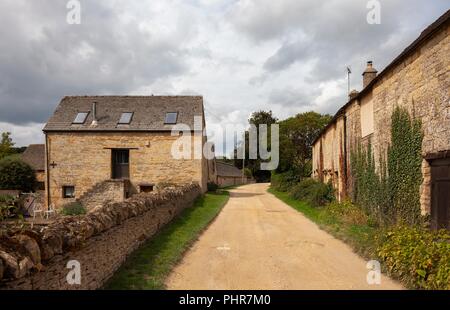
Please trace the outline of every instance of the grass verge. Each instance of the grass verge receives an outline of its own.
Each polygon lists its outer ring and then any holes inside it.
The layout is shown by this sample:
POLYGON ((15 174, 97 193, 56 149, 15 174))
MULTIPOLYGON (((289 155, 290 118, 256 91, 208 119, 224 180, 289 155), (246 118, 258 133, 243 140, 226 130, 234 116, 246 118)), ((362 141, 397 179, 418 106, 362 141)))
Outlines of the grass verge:
POLYGON ((311 207, 308 203, 294 199, 286 192, 280 192, 271 187, 268 191, 276 197, 293 208, 302 213, 308 218, 314 222, 322 229, 335 236, 335 237, 344 241, 352 247, 354 251, 366 259, 374 259, 376 256, 376 245, 375 241, 380 230, 365 223, 361 224, 349 223, 337 216, 327 207, 311 207))
POLYGON ((230 194, 226 191, 222 191, 218 193, 208 193, 196 200, 194 207, 184 210, 181 214, 165 227, 154 237, 143 245, 132 254, 105 286, 105 289, 118 290, 123 290, 130 289, 134 290, 157 289, 165 289, 165 281, 167 277, 186 251, 198 237, 203 230, 208 226, 219 213, 228 200, 230 194))

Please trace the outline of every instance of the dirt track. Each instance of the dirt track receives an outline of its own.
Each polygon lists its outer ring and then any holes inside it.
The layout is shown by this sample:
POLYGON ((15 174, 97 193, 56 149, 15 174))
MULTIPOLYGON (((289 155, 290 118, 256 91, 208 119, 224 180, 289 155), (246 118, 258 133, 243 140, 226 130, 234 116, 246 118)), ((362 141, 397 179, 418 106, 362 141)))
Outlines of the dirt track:
POLYGON ((167 282, 168 289, 339 289, 402 289, 399 284, 383 276, 380 285, 368 285, 366 279, 368 271, 365 261, 353 252, 347 245, 321 230, 311 221, 267 192, 268 184, 252 184, 232 190, 230 200, 217 218, 187 253, 181 263, 174 269, 167 282))

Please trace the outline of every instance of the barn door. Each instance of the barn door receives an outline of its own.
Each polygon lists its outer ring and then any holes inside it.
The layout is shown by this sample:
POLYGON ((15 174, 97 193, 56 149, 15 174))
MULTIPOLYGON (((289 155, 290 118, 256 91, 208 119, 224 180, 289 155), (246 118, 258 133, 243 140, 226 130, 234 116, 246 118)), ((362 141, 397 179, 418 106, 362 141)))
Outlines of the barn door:
POLYGON ((431 223, 433 229, 439 229, 443 228, 450 229, 450 157, 445 159, 440 159, 432 161, 431 166, 432 189, 431 206, 431 223))
POLYGON ((129 179, 129 150, 112 150, 112 178, 115 179, 129 179))

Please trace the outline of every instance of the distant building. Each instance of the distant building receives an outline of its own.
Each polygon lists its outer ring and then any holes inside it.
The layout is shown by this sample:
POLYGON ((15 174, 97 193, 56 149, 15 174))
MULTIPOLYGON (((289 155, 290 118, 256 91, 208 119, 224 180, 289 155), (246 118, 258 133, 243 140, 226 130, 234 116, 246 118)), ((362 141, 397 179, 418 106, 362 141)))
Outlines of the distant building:
POLYGON ((44 190, 45 188, 45 144, 30 144, 21 155, 21 159, 25 162, 32 167, 36 175, 37 183, 36 190, 44 190))
POLYGON ((431 214, 432 226, 450 228, 450 58, 450 11, 447 12, 423 31, 419 37, 396 58, 379 75, 370 61, 363 75, 363 88, 361 92, 353 91, 349 94, 349 100, 336 114, 332 120, 313 143, 313 177, 326 182, 331 181, 341 201, 351 191, 350 154, 358 144, 367 145, 370 140, 375 160, 386 153, 390 140, 390 121, 392 113, 396 106, 405 108, 415 117, 422 120, 424 137, 422 146, 423 158, 422 166, 423 182, 420 190, 422 214, 431 214))
POLYGON ((220 187, 222 187, 245 184, 251 182, 251 178, 243 177, 243 171, 234 166, 234 165, 217 160, 216 163, 216 183, 220 187))
POLYGON ((47 204, 54 203, 57 208, 69 202, 79 201, 88 206, 99 205, 106 201, 119 201, 135 193, 152 191, 161 185, 197 182, 206 192, 208 176, 208 163, 202 151, 198 158, 186 159, 174 159, 171 153, 172 145, 180 137, 171 135, 172 128, 178 124, 186 124, 191 128, 193 153, 196 142, 202 148, 206 141, 202 128, 194 128, 194 118, 200 119, 200 126, 205 126, 203 102, 203 98, 198 96, 76 96, 64 97, 47 123, 44 129, 46 141, 46 162, 47 204))

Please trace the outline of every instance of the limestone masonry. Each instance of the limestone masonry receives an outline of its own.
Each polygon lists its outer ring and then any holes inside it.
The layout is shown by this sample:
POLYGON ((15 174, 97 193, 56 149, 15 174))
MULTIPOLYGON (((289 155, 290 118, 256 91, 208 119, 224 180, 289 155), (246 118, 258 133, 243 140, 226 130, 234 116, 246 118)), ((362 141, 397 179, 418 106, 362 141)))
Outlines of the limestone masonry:
POLYGON ((313 145, 313 177, 326 182, 331 181, 340 200, 346 197, 351 190, 350 161, 350 152, 359 143, 366 144, 370 141, 376 159, 385 154, 390 142, 390 122, 392 113, 396 106, 406 108, 412 116, 422 121, 424 137, 422 147, 423 153, 421 197, 421 205, 422 213, 449 217, 449 199, 437 193, 445 180, 440 177, 432 180, 431 166, 441 167, 439 171, 450 170, 450 38, 449 34, 450 10, 433 23, 408 48, 378 75, 370 61, 363 75, 364 87, 360 93, 353 91, 347 104, 341 108, 313 145), (437 210, 447 210, 447 215, 442 212, 437 210), (436 192, 432 193, 433 185, 436 192), (432 210, 432 204, 436 210, 432 210))
POLYGON ((196 183, 179 187, 170 187, 156 192, 139 194, 121 203, 108 203, 84 216, 74 217, 64 217, 45 227, 25 230, 19 229, 12 229, 6 234, 0 236, 0 289, 9 289, 46 290, 50 289, 61 290, 96 289, 101 288, 131 253, 152 236, 184 209, 192 206, 194 201, 201 193, 201 189, 196 183), (81 285, 69 284, 67 277, 70 270, 67 266, 68 262, 75 260, 80 263, 81 271, 81 285))

